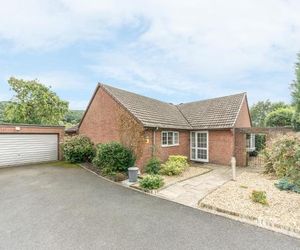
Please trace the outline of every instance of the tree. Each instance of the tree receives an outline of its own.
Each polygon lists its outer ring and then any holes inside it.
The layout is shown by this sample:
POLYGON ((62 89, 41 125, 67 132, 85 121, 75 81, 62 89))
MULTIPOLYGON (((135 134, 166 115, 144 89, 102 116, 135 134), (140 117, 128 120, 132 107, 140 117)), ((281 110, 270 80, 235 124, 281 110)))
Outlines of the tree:
POLYGON ((298 61, 296 62, 295 67, 295 72, 296 78, 291 85, 292 92, 291 92, 293 104, 295 107, 295 112, 292 121, 293 126, 296 130, 300 130, 300 53, 298 53, 297 56, 298 61))
POLYGON ((63 120, 65 124, 66 123, 75 125, 79 123, 84 113, 84 110, 69 110, 65 115, 63 120))
POLYGON ((297 56, 298 61, 296 62, 295 67, 295 72, 296 78, 291 85, 292 92, 291 92, 293 104, 295 106, 296 112, 300 112, 300 53, 298 53, 297 56))
POLYGON ((277 109, 282 108, 286 108, 289 106, 283 102, 275 102, 273 103, 269 100, 265 100, 267 101, 260 101, 253 105, 250 110, 252 122, 253 126, 258 127, 264 127, 265 125, 265 120, 267 115, 271 112, 277 109))
POLYGON ((4 115, 5 108, 8 103, 9 102, 3 101, 1 101, 0 104, 0 123, 5 122, 4 115))
POLYGON ((268 114, 265 119, 265 125, 269 127, 279 127, 292 126, 292 119, 294 114, 294 110, 292 107, 288 107, 286 108, 280 108, 273 111, 268 114))
POLYGON ((6 106, 4 114, 4 118, 9 122, 16 123, 36 124, 53 125, 58 125, 63 118, 65 114, 68 110, 68 102, 61 100, 51 89, 40 83, 36 80, 26 81, 22 79, 18 79, 11 77, 8 81, 10 87, 15 93, 14 97, 11 100, 6 106))

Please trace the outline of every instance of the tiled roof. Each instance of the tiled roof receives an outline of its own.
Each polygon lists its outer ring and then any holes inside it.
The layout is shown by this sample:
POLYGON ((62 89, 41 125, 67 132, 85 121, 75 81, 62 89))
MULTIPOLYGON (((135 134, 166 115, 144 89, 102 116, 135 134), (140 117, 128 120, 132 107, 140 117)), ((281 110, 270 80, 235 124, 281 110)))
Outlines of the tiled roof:
POLYGON ((245 93, 228 96, 206 100, 176 105, 164 102, 113 87, 102 84, 99 86, 102 87, 141 122, 146 127, 172 128, 183 129, 206 129, 229 128, 233 127, 241 106, 245 93))
POLYGON ((143 96, 116 88, 106 85, 101 85, 120 103, 140 121, 146 127, 174 128, 183 129, 191 129, 191 127, 184 117, 175 105, 167 103, 147 97, 143 96))
POLYGON ((246 94, 244 93, 222 97, 200 101, 177 105, 186 118, 191 126, 195 129, 223 128, 229 128, 234 126, 237 117, 243 100, 246 94))
POLYGON ((79 124, 75 125, 66 129, 65 130, 66 133, 72 133, 77 131, 78 129, 78 125, 79 124))

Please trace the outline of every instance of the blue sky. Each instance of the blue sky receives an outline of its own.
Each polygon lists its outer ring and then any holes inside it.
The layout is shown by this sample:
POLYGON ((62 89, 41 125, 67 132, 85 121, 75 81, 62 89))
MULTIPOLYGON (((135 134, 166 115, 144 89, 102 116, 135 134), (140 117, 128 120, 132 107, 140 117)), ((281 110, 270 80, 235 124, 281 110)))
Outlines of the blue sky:
POLYGON ((296 53, 300 51, 300 1, 294 0, 237 0, 217 1, 204 0, 176 1, 155 0, 143 1, 132 0, 116 1, 92 0, 88 1, 70 0, 48 0, 8 1, 0 0, 0 100, 8 100, 12 95, 8 88, 7 79, 12 76, 28 79, 38 79, 46 85, 50 85, 59 96, 70 102, 70 108, 84 110, 98 82, 102 82, 161 100, 175 103, 186 102, 247 91, 250 104, 268 98, 274 101, 290 101, 289 85, 294 77, 294 64, 296 60, 296 53))

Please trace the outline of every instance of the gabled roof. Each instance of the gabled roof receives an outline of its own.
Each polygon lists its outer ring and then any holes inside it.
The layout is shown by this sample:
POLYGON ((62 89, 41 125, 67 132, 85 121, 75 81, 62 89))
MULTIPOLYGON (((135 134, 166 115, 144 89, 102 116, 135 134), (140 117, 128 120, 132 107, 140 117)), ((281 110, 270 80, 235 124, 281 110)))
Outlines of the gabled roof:
POLYGON ((131 113, 146 127, 174 128, 181 129, 190 129, 192 128, 176 106, 172 104, 166 103, 158 100, 143 96, 130 92, 116 88, 112 87, 108 85, 101 84, 102 87, 110 94, 122 105, 131 113))
POLYGON ((152 127, 176 129, 185 129, 189 130, 194 129, 217 129, 230 128, 234 127, 236 121, 243 102, 246 97, 246 93, 239 94, 199 101, 176 105, 140 95, 113 87, 105 84, 99 84, 79 125, 79 128, 91 103, 99 88, 103 88, 106 92, 130 113, 137 120, 145 127, 152 127))
POLYGON ((178 105, 178 107, 189 123, 194 129, 227 128, 234 127, 239 112, 244 99, 246 98, 246 92, 238 94, 216 98, 205 100, 188 103, 178 105))

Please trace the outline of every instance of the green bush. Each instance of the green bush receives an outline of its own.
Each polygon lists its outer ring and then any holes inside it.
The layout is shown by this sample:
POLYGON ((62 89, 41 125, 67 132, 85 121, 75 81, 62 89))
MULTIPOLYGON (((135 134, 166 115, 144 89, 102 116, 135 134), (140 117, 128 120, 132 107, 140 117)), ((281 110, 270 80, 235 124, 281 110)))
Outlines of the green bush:
POLYGON ((145 167, 144 166, 144 171, 148 174, 158 174, 160 169, 160 164, 161 164, 159 159, 155 157, 152 157, 147 163, 145 167))
POLYGON ((294 183, 293 183, 287 178, 283 178, 281 179, 280 179, 278 183, 275 183, 275 185, 278 189, 283 190, 288 190, 298 193, 300 193, 300 185, 298 185, 294 183))
POLYGON ((178 175, 185 171, 189 165, 187 161, 187 157, 178 155, 171 155, 165 163, 161 165, 161 168, 159 172, 160 174, 165 175, 171 176, 174 175, 178 175))
POLYGON ((135 161, 135 157, 132 150, 127 148, 121 144, 116 142, 112 142, 110 143, 97 145, 97 149, 95 159, 94 157, 93 164, 95 165, 101 169, 109 175, 113 175, 117 172, 127 172, 128 168, 134 166, 135 161))
POLYGON ((295 112, 292 118, 292 125, 295 130, 298 131, 300 130, 300 114, 299 112, 295 112))
POLYGON ((292 120, 294 113, 294 109, 290 107, 286 107, 288 108, 280 108, 273 111, 268 114, 265 119, 265 125, 271 127, 277 127, 292 126, 292 120))
POLYGON ((87 162, 85 161, 90 162, 93 158, 95 155, 95 149, 94 145, 90 140, 88 137, 87 137, 79 135, 71 137, 70 137, 65 140, 65 142, 62 147, 63 151, 63 154, 66 161, 74 163, 87 162))
POLYGON ((262 156, 263 154, 265 169, 267 173, 275 173, 278 178, 288 177, 294 179, 295 181, 298 180, 300 171, 300 138, 297 136, 285 135, 273 139, 263 151, 262 156))
POLYGON ((161 176, 157 175, 146 175, 139 183, 141 188, 142 187, 143 189, 150 190, 157 189, 163 186, 164 185, 163 178, 161 176))
POLYGON ((259 191, 253 190, 251 196, 252 201, 256 203, 259 203, 263 205, 268 205, 266 193, 265 191, 259 191))

